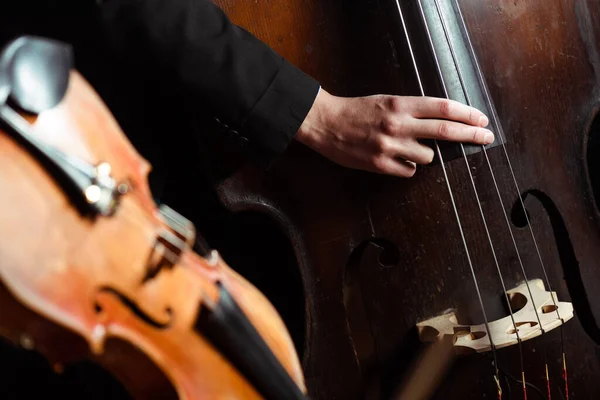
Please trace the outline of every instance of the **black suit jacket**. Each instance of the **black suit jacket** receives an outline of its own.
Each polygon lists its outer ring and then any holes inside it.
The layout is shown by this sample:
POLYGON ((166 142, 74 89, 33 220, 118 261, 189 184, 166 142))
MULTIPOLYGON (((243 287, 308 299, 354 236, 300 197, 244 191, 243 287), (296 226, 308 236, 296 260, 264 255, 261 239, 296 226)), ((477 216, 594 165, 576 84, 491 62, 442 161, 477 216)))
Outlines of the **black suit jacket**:
POLYGON ((209 105, 216 118, 242 131, 245 136, 266 151, 267 158, 283 152, 300 126, 313 103, 319 87, 317 82, 289 63, 263 43, 238 26, 232 24, 224 13, 210 0, 104 0, 99 8, 103 28, 112 47, 125 57, 132 55, 164 71, 165 76, 188 95, 209 105))
POLYGON ((234 145, 247 147, 265 166, 285 151, 312 105, 319 89, 319 84, 243 29, 231 23, 222 10, 209 0, 20 0, 0 5, 0 39, 5 42, 10 38, 22 34, 33 34, 60 39, 74 45, 77 67, 98 91, 138 150, 154 165, 155 183, 166 179, 167 173, 162 170, 171 162, 165 161, 164 152, 178 153, 186 143, 184 136, 207 134, 182 123, 183 115, 201 115, 220 124, 220 132, 234 145))

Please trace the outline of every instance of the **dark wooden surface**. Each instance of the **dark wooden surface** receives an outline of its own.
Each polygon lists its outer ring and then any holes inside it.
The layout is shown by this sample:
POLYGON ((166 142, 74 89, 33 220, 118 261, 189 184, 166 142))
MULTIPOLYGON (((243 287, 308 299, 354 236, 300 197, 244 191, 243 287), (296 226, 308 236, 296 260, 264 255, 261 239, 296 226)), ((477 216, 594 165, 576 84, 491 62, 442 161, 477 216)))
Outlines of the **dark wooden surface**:
MULTIPOLYGON (((417 322, 455 307, 463 324, 483 321, 441 167, 437 165, 420 168, 412 179, 405 180, 341 168, 297 143, 265 173, 247 165, 220 183, 221 200, 232 210, 265 213, 277 223, 293 245, 302 279, 306 305, 304 366, 310 395, 315 399, 389 398, 420 347, 414 327, 417 322)), ((529 193, 525 202, 551 285, 562 301, 573 301, 577 316, 563 327, 572 399, 597 398, 600 394, 600 333, 597 322, 600 317, 600 234, 599 215, 588 173, 588 130, 597 109, 600 63, 598 52, 600 9, 595 1, 547 0, 462 0, 461 6, 507 139, 507 149, 522 193, 529 193)), ((232 19, 271 45, 275 50, 321 82, 324 88, 336 95, 351 96, 384 93, 419 95, 405 42, 390 18, 393 4, 382 1, 219 1, 232 19)), ((457 158, 446 165, 489 318, 496 319, 507 315, 501 300, 502 292, 464 161, 457 158)), ((485 159, 480 152, 468 158, 507 287, 513 287, 523 278, 485 159)), ((462 358, 454 364, 437 392, 437 398, 492 398, 496 397, 490 353, 462 358)), ((524 344, 524 359, 528 381, 545 392, 543 353, 547 353, 553 385, 553 398, 560 398, 560 330, 524 344)), ((529 279, 544 277, 529 231, 515 212, 511 223, 529 279)), ((512 208, 519 200, 501 147, 488 151, 505 205, 512 208)), ((516 346, 498 351, 500 368, 519 378, 519 354, 516 346)), ((507 398, 519 398, 519 385, 507 378, 511 388, 505 387, 507 398)), ((533 388, 529 398, 538 398, 533 388)))

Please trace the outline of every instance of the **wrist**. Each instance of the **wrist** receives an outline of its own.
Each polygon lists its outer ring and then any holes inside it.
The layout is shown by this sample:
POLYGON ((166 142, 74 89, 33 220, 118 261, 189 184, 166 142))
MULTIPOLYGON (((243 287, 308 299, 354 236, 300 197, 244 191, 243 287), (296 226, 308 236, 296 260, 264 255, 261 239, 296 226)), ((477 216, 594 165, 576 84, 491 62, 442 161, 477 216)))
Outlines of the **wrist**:
POLYGON ((324 133, 324 128, 327 124, 326 121, 333 109, 335 101, 335 97, 322 88, 321 88, 315 99, 312 106, 303 122, 299 128, 295 136, 295 139, 308 146, 313 147, 319 143, 324 133))

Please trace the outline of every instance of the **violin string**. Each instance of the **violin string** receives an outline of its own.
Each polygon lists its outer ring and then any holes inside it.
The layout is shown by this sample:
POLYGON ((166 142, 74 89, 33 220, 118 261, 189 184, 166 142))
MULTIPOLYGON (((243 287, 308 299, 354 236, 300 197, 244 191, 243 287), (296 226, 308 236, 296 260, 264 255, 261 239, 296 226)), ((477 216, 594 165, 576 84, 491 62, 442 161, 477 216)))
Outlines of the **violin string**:
MULTIPOLYGON (((156 219, 155 217, 146 211, 144 207, 138 204, 137 199, 133 199, 133 202, 120 202, 118 208, 122 215, 120 216, 115 215, 105 218, 122 218, 126 221, 136 224, 140 228, 144 228, 147 226, 146 222, 156 219), (147 214, 147 218, 140 217, 137 215, 132 215, 130 211, 134 209, 139 210, 144 214, 147 214)), ((148 241, 151 250, 155 248, 157 244, 157 239, 159 236, 159 228, 152 224, 152 229, 140 229, 144 237, 144 241, 148 241)), ((180 255, 172 250, 167 246, 162 246, 162 253, 167 260, 175 264, 180 259, 180 255)), ((186 242, 184 242, 187 248, 193 248, 186 242)), ((205 257, 198 255, 201 258, 208 261, 205 257)), ((165 226, 169 226, 166 222, 165 226)))
MULTIPOLYGON (((442 153, 437 140, 434 140, 434 142, 448 189, 451 202, 457 222, 463 244, 465 250, 468 263, 475 287, 482 313, 487 334, 489 338, 493 356, 495 371, 495 378, 501 399, 501 391, 497 358, 496 349, 491 332, 481 293, 474 269, 473 264, 460 218, 454 198, 450 182, 444 163, 442 153)), ((421 80, 419 71, 413 51, 410 39, 399 0, 395 0, 401 20, 404 32, 415 71, 420 90, 422 96, 426 96, 421 80)))
MULTIPOLYGON (((485 156, 506 223, 519 263, 527 287, 543 338, 544 348, 544 356, 546 375, 548 377, 547 357, 546 356, 546 344, 542 324, 531 291, 530 285, 516 240, 512 231, 508 217, 495 176, 492 165, 489 159, 486 148, 483 144, 481 148, 485 156)), ((468 105, 473 107, 464 79, 463 74, 457 60, 456 52, 449 33, 447 22, 438 0, 434 0, 437 12, 441 22, 442 26, 458 76, 464 96, 468 105)), ((522 345, 518 333, 518 329, 515 324, 511 307, 498 263, 494 256, 500 277, 513 322, 519 345, 519 349, 524 396, 527 397, 523 358, 522 345)), ((546 382, 549 384, 549 377, 546 382)), ((468 163, 465 155, 465 161, 468 163)))
MULTIPOLYGON (((524 202, 510 159, 505 143, 503 141, 501 145, 508 164, 511 175, 528 228, 535 247, 548 291, 553 294, 552 286, 548 277, 544 263, 541 254, 524 202)), ((565 394, 566 400, 569 400, 568 379, 566 363, 566 356, 564 348, 563 326, 565 322, 560 315, 559 308, 556 302, 554 295, 551 295, 557 316, 561 323, 560 329, 563 376, 565 387, 565 394)), ((498 117, 492 105, 491 98, 487 86, 483 85, 484 94, 492 115, 491 115, 501 135, 504 136, 504 133, 498 117)), ((483 75, 477 57, 474 57, 474 60, 477 72, 481 81, 483 81, 483 75)), ((460 8, 455 0, 456 7, 465 32, 467 28, 460 8)), ((469 35, 465 35, 471 52, 474 56, 474 48, 469 35)))

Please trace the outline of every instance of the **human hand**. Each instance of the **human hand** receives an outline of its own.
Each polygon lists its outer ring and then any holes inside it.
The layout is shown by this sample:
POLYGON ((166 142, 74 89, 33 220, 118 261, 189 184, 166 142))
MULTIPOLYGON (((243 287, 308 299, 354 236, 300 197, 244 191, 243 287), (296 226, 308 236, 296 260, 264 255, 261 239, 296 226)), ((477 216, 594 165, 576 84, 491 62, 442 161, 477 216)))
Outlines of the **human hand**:
POLYGON ((434 151, 429 147, 419 142, 418 139, 435 139, 448 141, 465 142, 485 145, 495 141, 492 132, 483 128, 489 124, 488 118, 478 110, 455 101, 440 98, 382 95, 348 98, 334 96, 322 89, 296 135, 296 139, 333 161, 346 167, 402 177, 412 177, 416 170, 416 164, 430 164, 434 157, 434 151))

